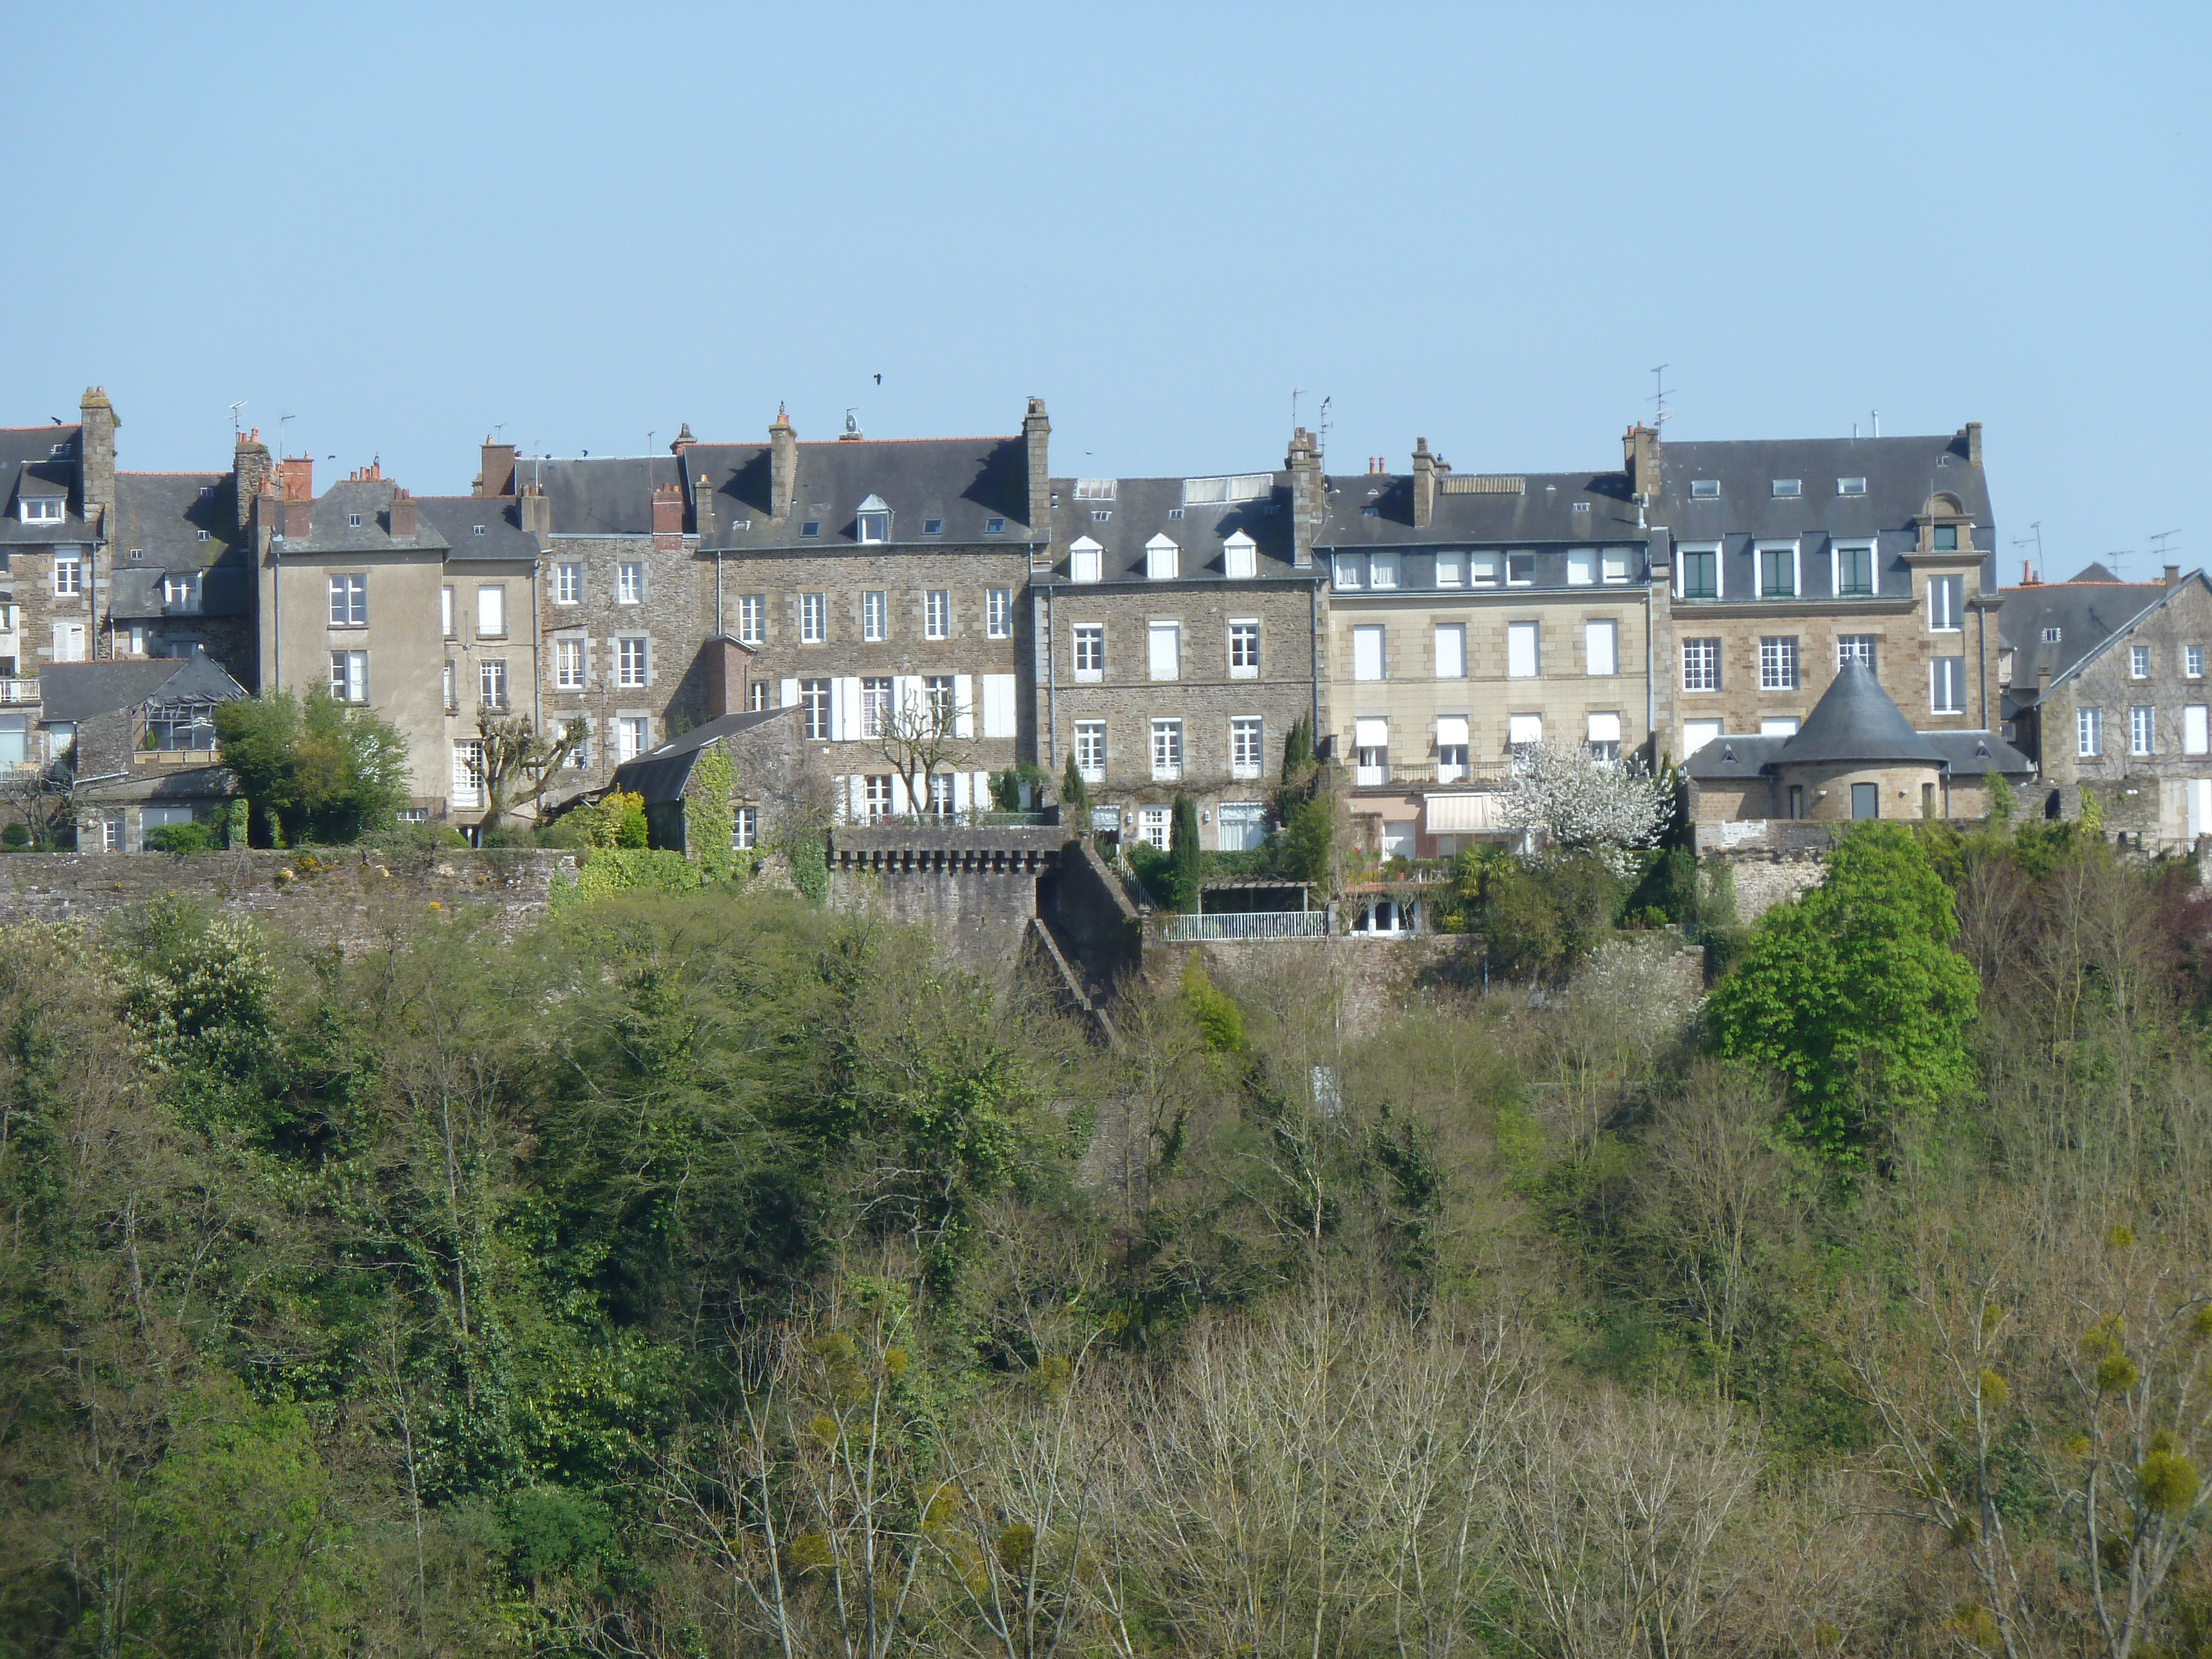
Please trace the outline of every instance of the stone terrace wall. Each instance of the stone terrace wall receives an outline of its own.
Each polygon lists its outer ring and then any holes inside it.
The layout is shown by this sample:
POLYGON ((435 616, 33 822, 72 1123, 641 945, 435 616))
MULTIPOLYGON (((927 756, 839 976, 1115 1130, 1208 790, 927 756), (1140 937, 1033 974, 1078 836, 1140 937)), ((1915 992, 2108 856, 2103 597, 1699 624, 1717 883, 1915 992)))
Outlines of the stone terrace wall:
POLYGON ((352 950, 381 940, 397 925, 489 904, 501 934, 509 936, 545 914, 548 893, 556 873, 574 874, 574 854, 550 850, 418 853, 344 849, 330 854, 258 851, 189 854, 14 854, 0 856, 0 922, 78 921, 94 926, 106 917, 166 897, 215 903, 352 950))
POLYGON ((1056 826, 998 829, 890 823, 836 827, 832 830, 829 861, 830 902, 841 909, 877 908, 892 921, 922 927, 955 960, 1002 983, 1010 981, 1030 924, 1037 913, 1039 880, 1053 874, 1067 834, 1056 826))

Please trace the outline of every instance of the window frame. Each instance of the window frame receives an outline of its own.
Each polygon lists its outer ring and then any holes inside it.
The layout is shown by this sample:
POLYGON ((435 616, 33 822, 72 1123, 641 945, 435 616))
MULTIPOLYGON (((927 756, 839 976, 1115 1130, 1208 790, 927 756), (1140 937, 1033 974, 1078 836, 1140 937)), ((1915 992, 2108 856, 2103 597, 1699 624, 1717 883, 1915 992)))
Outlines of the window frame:
POLYGON ((366 573, 333 573, 327 577, 326 590, 329 600, 328 627, 333 629, 361 629, 368 626, 366 573))
POLYGON ((617 637, 615 641, 616 672, 614 684, 617 689, 643 689, 650 684, 650 636, 629 635, 617 637))
POLYGON ((1009 587, 986 587, 986 638, 993 640, 1010 639, 1012 635, 1012 589, 1009 587))
POLYGON ((1534 550, 1506 550, 1504 555, 1505 586, 1509 587, 1533 587, 1535 584, 1537 555, 1534 550), (1518 577, 1514 576, 1516 559, 1526 561, 1527 574, 1518 577))
POLYGON ((888 590, 865 590, 860 593, 861 638, 864 643, 883 642, 887 640, 889 615, 888 590))
POLYGON ((1964 592, 1964 576, 1955 574, 1934 574, 1928 579, 1925 612, 1929 633, 1963 633, 1964 592), (1938 623, 1936 617, 1936 597, 1939 592, 1954 597, 1946 608, 1953 619, 1948 623, 1938 623))
POLYGON ((2127 670, 2129 680, 2138 682, 2148 680, 2151 677, 2152 666, 2152 647, 2147 644, 2130 644, 2128 647, 2127 670))
POLYGON ((2182 675, 2186 679, 2196 680, 2204 678, 2204 647, 2200 644, 2185 644, 2182 648, 2182 675))
POLYGON ((1585 677, 1617 678, 1620 672, 1620 626, 1619 618, 1585 618, 1584 628, 1585 677), (1601 633, 1607 640, 1610 666, 1601 671, 1596 667, 1593 642, 1601 633))
POLYGON ((1103 783, 1106 776, 1107 750, 1107 720, 1078 720, 1072 724, 1072 752, 1079 776, 1087 783, 1103 783))
POLYGON ((1508 621, 1506 627, 1506 676, 1508 679, 1540 679, 1543 678, 1543 655, 1540 623, 1532 620, 1508 621), (1528 666, 1525 672, 1517 672, 1516 668, 1515 641, 1525 637, 1528 642, 1528 666))
POLYGON ((580 691, 586 689, 587 656, 585 640, 580 638, 556 638, 555 641, 554 689, 557 691, 580 691))
POLYGON ((951 607, 950 589, 924 589, 923 593, 923 638, 928 641, 945 641, 951 637, 951 607))
POLYGON ((1685 694, 1716 693, 1723 690, 1723 641, 1717 635, 1682 638, 1681 689, 1685 694), (1695 686, 1690 683, 1692 670, 1691 658, 1693 650, 1700 659, 1710 684, 1695 686))
POLYGON ((2135 705, 2129 708, 2129 754, 2134 757, 2151 757, 2156 755, 2156 705, 2135 705))
POLYGON ((1435 556, 1432 586, 1438 589, 1461 589, 1467 586, 1467 554, 1458 550, 1439 551, 1435 556))
POLYGON ((1578 547, 1567 550, 1567 584, 1568 587, 1593 586, 1599 585, 1599 565, 1600 550, 1594 547, 1578 547))
POLYGON ((1832 598, 1873 598, 1878 595, 1879 581, 1876 558, 1879 545, 1872 538, 1834 540, 1831 546, 1832 598), (1866 560, 1867 585, 1863 588, 1846 588, 1843 580, 1845 556, 1863 553, 1866 560))
POLYGON ((618 605, 635 606, 644 603, 645 566, 642 561, 621 561, 617 562, 616 602, 618 605))
POLYGON ((1382 683, 1388 681, 1388 632, 1384 623, 1355 624, 1352 630, 1352 679, 1355 684, 1382 683), (1362 641, 1367 639, 1373 640, 1374 674, 1362 673, 1362 641))
POLYGON ((826 742, 831 738, 831 708, 834 682, 829 678, 816 677, 801 679, 797 683, 803 737, 806 741, 826 742))
POLYGON ((1257 715, 1232 715, 1229 723, 1230 772, 1233 780, 1252 780, 1263 776, 1266 769, 1266 752, 1264 718, 1257 715))
POLYGON ((1836 636, 1837 654, 1835 665, 1838 670, 1847 659, 1859 660, 1872 672, 1878 672, 1879 635, 1863 633, 1860 635, 1839 635, 1836 636))
POLYGON ((1179 717, 1153 717, 1151 720, 1151 776, 1154 781, 1179 781, 1182 777, 1186 766, 1183 740, 1183 720, 1179 717))
POLYGON ((1071 658, 1072 672, 1076 683, 1097 683, 1103 680, 1106 663, 1106 627, 1104 623, 1071 623, 1071 658), (1093 647, 1094 662, 1086 667, 1084 660, 1086 646, 1093 647))
POLYGON ((738 595, 738 617, 737 638, 741 644, 758 646, 765 642, 766 597, 764 593, 738 595))
POLYGON ((1963 715, 1966 713, 1966 656, 1937 656, 1929 660, 1929 709, 1932 715, 1963 715), (1951 690, 1955 698, 1955 704, 1947 705, 1940 700, 1946 680, 1952 681, 1951 690))
POLYGON ((508 621, 505 602, 505 585, 501 583, 480 584, 477 592, 476 638, 505 640, 508 635, 508 621), (486 628, 487 604, 489 600, 490 609, 497 613, 494 627, 486 628))
POLYGON ((1799 636, 1794 635, 1759 635, 1757 645, 1759 668, 1758 690, 1764 691, 1796 691, 1802 689, 1802 672, 1799 636), (1782 678, 1786 665, 1786 678, 1782 678))
POLYGON ((1181 677, 1181 620, 1152 619, 1147 623, 1147 678, 1152 683, 1163 684, 1180 682, 1181 677), (1159 641, 1164 635, 1173 641, 1173 673, 1164 676, 1158 672, 1160 662, 1159 641))
POLYGON ((580 604, 583 587, 583 567, 580 562, 564 562, 553 566, 554 586, 553 603, 557 605, 569 606, 580 604))
POLYGON ((1468 624, 1462 623, 1439 623, 1432 624, 1432 654, 1433 677, 1439 681, 1463 682, 1468 678, 1467 641, 1468 624), (1455 672, 1446 672, 1445 640, 1449 635, 1455 641, 1457 666, 1455 672))
POLYGON ((1762 538, 1753 543, 1754 593, 1759 599, 1796 599, 1803 598, 1802 574, 1802 539, 1762 538), (1771 589, 1768 585, 1769 556, 1777 555, 1786 549, 1789 554, 1790 587, 1785 592, 1771 589))
POLYGON ((369 702, 368 652, 364 649, 342 649, 331 651, 330 692, 334 701, 357 706, 369 702))
POLYGON ((2084 706, 2076 708, 2076 758, 2103 758, 2103 712, 2102 708, 2084 706))
POLYGON ((825 591, 799 592, 799 643, 803 646, 827 644, 828 595, 825 591))
POLYGON ((478 659, 479 698, 478 708, 503 711, 511 707, 507 660, 501 657, 484 657, 478 659))
POLYGON ((1261 622, 1257 617, 1231 618, 1226 624, 1229 675, 1233 679, 1251 679, 1259 678, 1261 672, 1261 622))
POLYGON ((1674 595, 1677 599, 1694 601, 1705 599, 1719 600, 1724 597, 1724 544, 1720 541, 1679 544, 1674 553, 1674 595), (1687 578, 1690 560, 1692 556, 1711 559, 1711 592, 1693 593, 1688 591, 1687 578))

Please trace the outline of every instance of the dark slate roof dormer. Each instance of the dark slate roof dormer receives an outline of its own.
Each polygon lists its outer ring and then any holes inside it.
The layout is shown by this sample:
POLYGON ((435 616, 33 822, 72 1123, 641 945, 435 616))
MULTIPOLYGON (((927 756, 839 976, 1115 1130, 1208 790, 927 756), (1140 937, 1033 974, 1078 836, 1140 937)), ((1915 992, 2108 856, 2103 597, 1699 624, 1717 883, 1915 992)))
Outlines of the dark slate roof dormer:
POLYGON ((695 505, 688 517, 702 550, 842 552, 862 546, 896 550, 1003 544, 1013 548, 1045 538, 1046 529, 1028 524, 1028 451, 1024 437, 930 438, 797 442, 792 509, 781 522, 773 517, 772 447, 767 443, 689 445, 683 459, 695 505), (890 542, 861 541, 859 517, 862 510, 890 514, 890 542), (705 484, 712 522, 702 522, 696 509, 696 492, 705 484), (802 533, 809 522, 818 527, 811 537, 802 533))
POLYGON ((1080 540, 1097 544, 1102 582, 1148 581, 1148 546, 1162 536, 1176 546, 1177 580, 1224 579, 1229 542, 1241 534, 1253 542, 1256 577, 1314 580, 1325 573, 1318 560, 1311 570, 1294 569, 1290 474, 1255 472, 1236 477, 1267 481, 1266 493, 1237 501, 1188 501, 1184 477, 1115 479, 1112 496, 1076 498, 1079 479, 1054 478, 1052 541, 1059 568, 1053 580, 1069 581, 1069 550, 1080 540))

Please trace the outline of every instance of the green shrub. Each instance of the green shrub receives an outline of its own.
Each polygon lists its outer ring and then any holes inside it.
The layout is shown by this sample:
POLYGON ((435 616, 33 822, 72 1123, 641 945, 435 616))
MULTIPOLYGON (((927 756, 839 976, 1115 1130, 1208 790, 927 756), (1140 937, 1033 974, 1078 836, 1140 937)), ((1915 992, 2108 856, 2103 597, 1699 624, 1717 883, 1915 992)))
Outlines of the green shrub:
POLYGON ((159 826, 146 832, 143 840, 147 849, 179 854, 201 853, 218 849, 222 844, 220 830, 215 824, 198 821, 188 823, 159 826))
POLYGON ((10 851, 22 851, 31 844, 31 835, 27 827, 15 823, 0 830, 0 847, 10 851))

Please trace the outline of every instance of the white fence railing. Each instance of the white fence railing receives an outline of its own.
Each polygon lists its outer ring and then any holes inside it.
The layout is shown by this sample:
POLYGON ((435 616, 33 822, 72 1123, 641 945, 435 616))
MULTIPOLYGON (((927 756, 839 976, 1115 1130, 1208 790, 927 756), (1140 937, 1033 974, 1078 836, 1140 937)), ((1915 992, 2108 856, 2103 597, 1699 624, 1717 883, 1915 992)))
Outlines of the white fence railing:
POLYGON ((1208 915, 1170 914, 1165 917, 1161 935, 1168 942, 1197 942, 1319 938, 1328 936, 1328 915, 1324 910, 1300 912, 1237 912, 1208 915))

